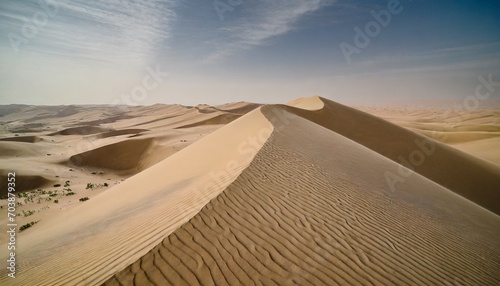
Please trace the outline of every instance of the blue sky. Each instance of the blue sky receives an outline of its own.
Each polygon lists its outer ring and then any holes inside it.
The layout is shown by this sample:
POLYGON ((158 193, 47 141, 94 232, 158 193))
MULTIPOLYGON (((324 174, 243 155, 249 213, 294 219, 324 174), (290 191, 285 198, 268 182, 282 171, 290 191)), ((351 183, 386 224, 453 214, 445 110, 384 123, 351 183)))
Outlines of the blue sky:
POLYGON ((500 0, 466 1, 389 0, 381 1, 347 0, 270 0, 266 1, 234 0, 199 1, 149 0, 102 0, 96 1, 74 0, 1 0, 0 8, 0 104, 20 103, 33 104, 133 104, 176 103, 192 105, 200 103, 217 104, 236 101, 283 103, 299 97, 318 95, 347 104, 396 104, 420 102, 430 99, 461 100, 474 92, 479 76, 493 75, 493 79, 500 82, 500 0), (381 15, 378 21, 372 14, 381 15))

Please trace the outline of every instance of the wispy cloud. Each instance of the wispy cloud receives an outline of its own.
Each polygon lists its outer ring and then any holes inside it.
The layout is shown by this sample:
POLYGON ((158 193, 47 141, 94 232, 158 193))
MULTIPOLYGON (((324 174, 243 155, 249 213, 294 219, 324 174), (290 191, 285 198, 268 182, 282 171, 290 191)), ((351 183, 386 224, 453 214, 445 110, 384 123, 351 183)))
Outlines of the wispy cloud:
POLYGON ((207 58, 206 63, 215 62, 235 53, 235 52, 264 44, 268 40, 272 38, 289 32, 295 28, 295 24, 303 17, 308 14, 316 11, 335 2, 332 0, 314 0, 306 1, 284 0, 276 0, 274 1, 259 1, 251 6, 249 2, 245 2, 239 6, 242 10, 242 16, 235 20, 226 22, 227 26, 219 29, 220 36, 226 39, 216 43, 216 51, 207 58))
MULTIPOLYGON (((139 0, 135 1, 123 0, 104 0, 96 1, 76 0, 68 1, 54 0, 58 8, 57 14, 50 18, 48 24, 44 26, 38 26, 38 34, 21 48, 33 51, 52 53, 74 57, 106 61, 112 61, 127 59, 148 59, 171 35, 171 22, 175 19, 174 0, 139 0)), ((31 19, 36 12, 43 11, 38 5, 38 1, 32 0, 28 1, 8 1, 2 4, 2 8, 0 12, 0 21, 4 27, 4 32, 11 32, 22 36, 23 19, 31 19)))
POLYGON ((421 52, 394 54, 375 57, 348 65, 343 68, 341 72, 353 72, 357 74, 373 74, 371 73, 384 74, 421 73, 421 74, 437 72, 459 72, 485 70, 500 70, 500 42, 496 43, 491 43, 438 48, 430 49, 426 49, 421 52))

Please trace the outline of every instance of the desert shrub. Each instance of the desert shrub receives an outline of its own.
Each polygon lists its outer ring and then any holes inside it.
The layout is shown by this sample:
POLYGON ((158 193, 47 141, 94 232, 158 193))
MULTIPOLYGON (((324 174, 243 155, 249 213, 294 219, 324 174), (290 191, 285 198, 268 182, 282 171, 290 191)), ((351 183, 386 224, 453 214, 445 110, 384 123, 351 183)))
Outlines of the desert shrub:
POLYGON ((21 226, 19 230, 21 232, 37 223, 37 220, 36 222, 34 221, 31 222, 21 226))
POLYGON ((81 201, 81 202, 89 200, 89 198, 87 197, 82 197, 84 198, 80 198, 79 201, 81 201))
POLYGON ((19 193, 16 195, 20 198, 24 198, 22 197, 27 198, 28 196, 28 192, 23 192, 25 193, 19 193))
POLYGON ((76 194, 76 193, 71 191, 71 192, 66 193, 66 196, 71 196, 76 194))
POLYGON ((26 217, 33 215, 35 212, 34 210, 30 210, 26 211, 23 210, 22 213, 23 211, 23 216, 26 217))
POLYGON ((53 187, 60 187, 62 185, 60 184, 54 184, 53 187))
POLYGON ((59 201, 58 200, 54 200, 54 203, 58 203, 59 201))

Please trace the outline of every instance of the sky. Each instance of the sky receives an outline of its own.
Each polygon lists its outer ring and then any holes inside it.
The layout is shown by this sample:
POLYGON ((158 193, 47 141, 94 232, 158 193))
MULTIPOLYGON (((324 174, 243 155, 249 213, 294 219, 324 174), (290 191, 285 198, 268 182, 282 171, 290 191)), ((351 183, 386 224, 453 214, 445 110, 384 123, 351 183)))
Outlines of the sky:
POLYGON ((113 104, 146 105, 161 103, 192 105, 203 103, 214 105, 230 102, 244 101, 264 103, 285 103, 297 98, 318 95, 348 105, 388 105, 409 104, 441 100, 461 101, 474 94, 477 88, 485 79, 490 82, 491 100, 500 97, 500 75, 500 0, 385 0, 381 1, 353 0, 177 0, 0 0, 0 104, 36 104, 40 105, 81 104, 113 104))

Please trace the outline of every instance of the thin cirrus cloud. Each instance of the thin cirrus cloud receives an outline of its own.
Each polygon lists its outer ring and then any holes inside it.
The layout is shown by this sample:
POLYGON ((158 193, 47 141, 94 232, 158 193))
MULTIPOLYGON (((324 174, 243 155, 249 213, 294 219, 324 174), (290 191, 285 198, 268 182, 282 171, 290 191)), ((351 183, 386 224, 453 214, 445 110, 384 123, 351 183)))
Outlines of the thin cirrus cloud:
MULTIPOLYGON (((133 60, 145 60, 164 45, 171 35, 171 22, 175 20, 174 1, 148 0, 129 1, 119 0, 107 0, 95 1, 76 0, 72 1, 49 1, 53 6, 54 15, 49 16, 47 24, 37 26, 38 34, 20 47, 23 49, 38 52, 109 62, 116 62, 124 59, 133 60)), ((22 29, 25 23, 23 19, 31 19, 35 13, 44 10, 38 5, 39 1, 31 0, 27 1, 7 1, 3 3, 0 12, 0 21, 7 33, 14 33, 23 37, 22 29)))
POLYGON ((211 54, 205 59, 204 63, 213 63, 223 59, 240 51, 264 44, 270 39, 276 36, 282 35, 291 31, 295 28, 295 25, 301 18, 322 8, 333 4, 336 1, 330 0, 317 0, 305 1, 283 0, 275 1, 258 1, 252 5, 251 3, 245 2, 239 6, 243 15, 218 30, 218 38, 225 40, 213 42, 216 51, 211 54))
POLYGON ((343 68, 343 71, 359 74, 382 73, 389 74, 441 72, 445 71, 450 72, 455 72, 491 70, 498 70, 500 67, 500 42, 494 43, 467 45, 432 49, 428 49, 418 52, 386 56, 373 57, 367 60, 356 62, 343 68))

